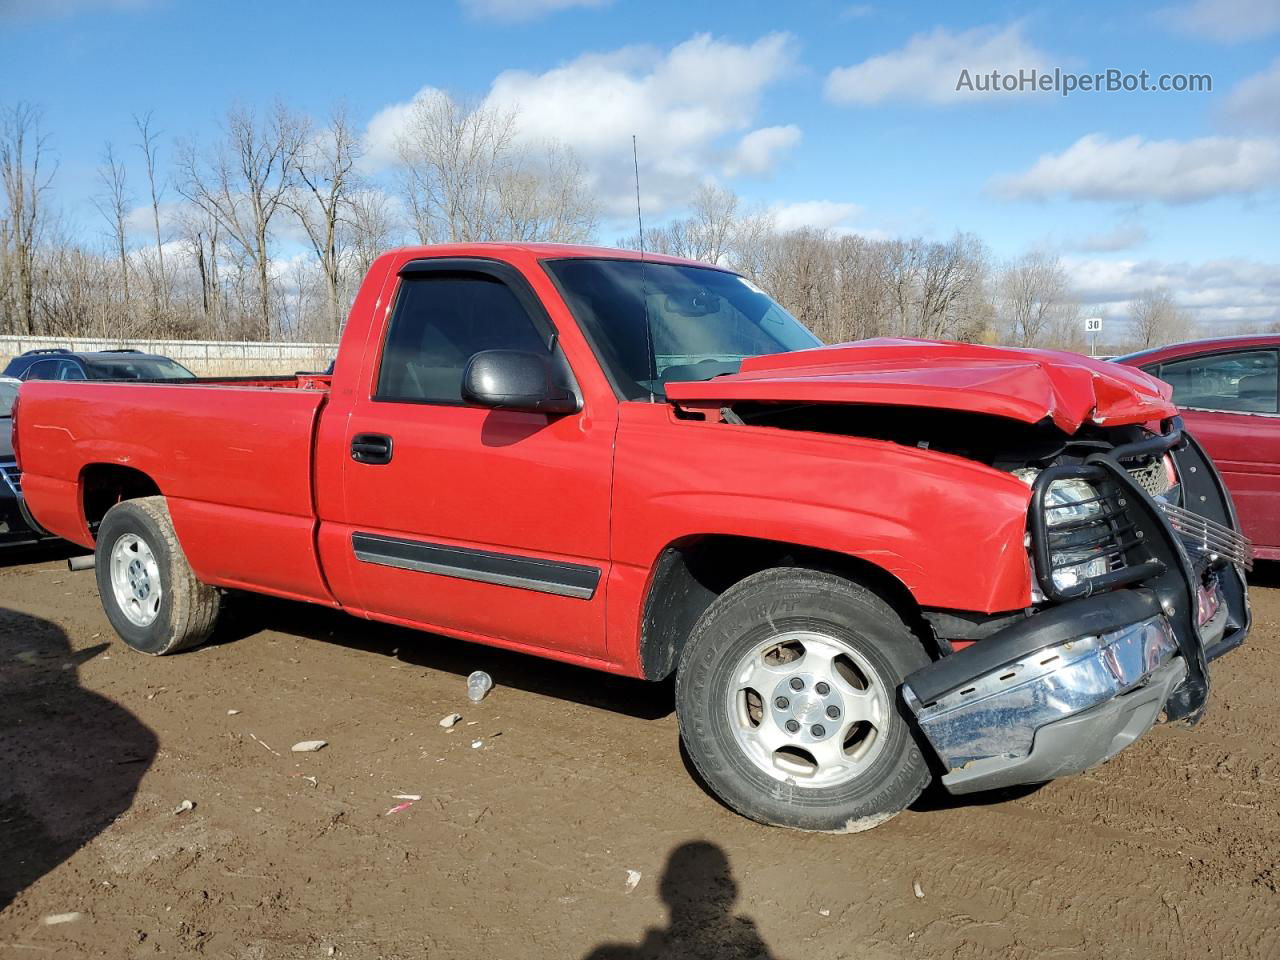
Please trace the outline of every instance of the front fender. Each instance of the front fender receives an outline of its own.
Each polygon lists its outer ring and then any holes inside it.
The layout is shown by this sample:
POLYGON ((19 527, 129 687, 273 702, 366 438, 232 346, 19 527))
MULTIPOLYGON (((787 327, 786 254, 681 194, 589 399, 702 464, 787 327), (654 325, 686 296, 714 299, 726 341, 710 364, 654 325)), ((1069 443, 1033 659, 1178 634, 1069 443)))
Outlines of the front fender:
MULTIPOLYGON (((845 554, 873 564, 900 580, 920 606, 990 613, 1019 609, 1030 604, 1031 576, 1024 544, 1030 490, 1009 474, 955 456, 863 438, 674 419, 668 407, 648 404, 623 404, 617 440, 612 542, 615 579, 610 605, 642 606, 644 583, 667 545, 699 534, 750 537, 845 554)), ((611 614, 611 627, 621 627, 611 614)))

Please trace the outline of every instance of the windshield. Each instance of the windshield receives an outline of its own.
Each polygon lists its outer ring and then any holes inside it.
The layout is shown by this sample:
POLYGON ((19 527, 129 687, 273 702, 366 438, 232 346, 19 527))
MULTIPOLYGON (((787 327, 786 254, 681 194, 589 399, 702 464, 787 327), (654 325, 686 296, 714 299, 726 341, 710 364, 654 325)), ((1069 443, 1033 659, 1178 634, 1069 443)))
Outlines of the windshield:
POLYGON ((83 361, 88 376, 92 379, 179 379, 194 378, 194 374, 180 364, 168 358, 141 354, 122 354, 117 356, 105 357, 101 356, 85 357, 83 361))
POLYGON ((587 333, 617 386, 629 400, 664 396, 666 382, 705 380, 738 371, 743 358, 816 347, 821 342, 755 285, 740 276, 711 268, 627 260, 574 258, 543 263, 558 284, 579 323, 587 333))
POLYGON ((0 384, 0 418, 8 418, 12 416, 12 408, 18 394, 19 383, 15 381, 2 381, 0 384))

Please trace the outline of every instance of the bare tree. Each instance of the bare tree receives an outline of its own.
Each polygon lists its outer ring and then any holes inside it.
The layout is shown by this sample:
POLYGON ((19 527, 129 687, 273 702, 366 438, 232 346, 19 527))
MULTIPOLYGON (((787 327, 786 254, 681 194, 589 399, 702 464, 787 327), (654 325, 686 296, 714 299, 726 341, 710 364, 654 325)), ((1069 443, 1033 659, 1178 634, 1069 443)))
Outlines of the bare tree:
POLYGON ((157 167, 157 142, 159 134, 152 127, 152 112, 140 116, 136 114, 132 118, 141 141, 136 145, 143 153, 148 182, 153 222, 157 265, 153 294, 155 319, 168 310, 169 302, 169 284, 164 262, 164 253, 160 217, 160 205, 163 187, 158 184, 157 167))
POLYGON ((467 105, 437 90, 415 101, 408 124, 396 144, 401 170, 401 190, 420 242, 458 241, 463 242, 516 239, 583 240, 595 229, 596 213, 584 169, 570 150, 552 144, 540 146, 517 144, 517 113, 485 105, 467 105))
POLYGON ((180 227, 187 251, 188 258, 194 268, 198 284, 199 307, 202 319, 200 328, 207 337, 222 329, 221 288, 218 269, 220 226, 217 219, 198 207, 194 207, 185 211, 180 220, 180 227))
POLYGON ((303 145, 304 126, 280 103, 262 123, 251 110, 236 108, 227 115, 226 140, 207 161, 202 161, 192 146, 186 146, 181 157, 183 180, 179 189, 183 196, 214 218, 228 238, 237 245, 247 260, 256 290, 257 313, 256 334, 261 340, 272 337, 272 308, 269 241, 271 223, 293 188, 297 157, 303 145))
POLYGON ((397 219, 393 211, 391 198, 380 190, 365 189, 354 192, 349 198, 348 215, 343 225, 347 238, 345 245, 352 259, 351 276, 362 277, 367 273, 375 258, 393 244, 398 231, 397 219))
POLYGON ((1054 341, 1061 335, 1066 319, 1078 317, 1078 305, 1071 297, 1069 279, 1058 258, 1041 251, 1030 251, 1007 265, 1001 272, 997 284, 998 308, 1009 342, 1022 346, 1038 346, 1054 341))
POLYGON ((695 258, 710 263, 719 263, 729 255, 737 227, 740 202, 737 194, 730 190, 710 184, 703 183, 695 194, 691 209, 690 230, 695 249, 695 258))
POLYGON ((436 90, 414 102, 409 123, 395 144, 402 169, 402 186, 406 203, 421 242, 492 240, 493 206, 497 174, 514 138, 515 118, 514 113, 463 104, 436 90))
POLYGON ((339 244, 342 236, 339 226, 351 203, 351 192, 356 185, 353 171, 359 155, 359 140, 343 108, 334 109, 328 126, 315 137, 304 137, 304 144, 296 156, 296 169, 299 186, 285 200, 302 225, 316 255, 325 283, 327 335, 337 338, 342 323, 342 310, 339 296, 343 259, 339 244))
POLYGON ((1134 335, 1140 348, 1146 348, 1188 339, 1191 335, 1193 325, 1189 316, 1177 306, 1170 291, 1166 288, 1146 289, 1130 303, 1130 317, 1134 335))
POLYGON ((130 200, 127 188, 126 168, 116 155, 112 144, 108 143, 105 148, 102 162, 98 170, 98 177, 104 191, 93 198, 93 204, 110 226, 119 260, 124 310, 127 315, 130 308, 129 267, 127 248, 127 217, 130 200))
POLYGON ((530 242, 550 241, 563 242, 582 242, 588 240, 595 230, 597 217, 594 196, 583 188, 586 178, 585 167, 572 151, 557 145, 550 145, 542 155, 514 157, 496 177, 494 238, 530 242))
MULTIPOLYGON (((643 246, 647 251, 689 258, 710 263, 720 263, 732 258, 739 232, 752 220, 739 214, 740 200, 734 191, 711 184, 703 184, 696 191, 689 207, 689 216, 646 229, 643 246)), ((625 238, 620 242, 626 246, 638 249, 641 239, 638 233, 625 238)), ((767 224, 772 231, 772 220, 767 224)))
POLYGON ((0 227, 6 265, 13 275, 12 296, 16 303, 16 332, 30 334, 37 332, 35 303, 36 283, 36 254, 45 224, 44 200, 56 168, 49 169, 48 140, 39 130, 40 112, 30 104, 20 103, 0 114, 0 179, 3 183, 6 204, 0 227))
POLYGON ((979 239, 971 234, 958 233, 947 243, 923 243, 923 252, 916 329, 918 335, 930 338, 943 338, 955 336, 973 328, 971 307, 975 304, 966 296, 986 277, 985 249, 979 239))

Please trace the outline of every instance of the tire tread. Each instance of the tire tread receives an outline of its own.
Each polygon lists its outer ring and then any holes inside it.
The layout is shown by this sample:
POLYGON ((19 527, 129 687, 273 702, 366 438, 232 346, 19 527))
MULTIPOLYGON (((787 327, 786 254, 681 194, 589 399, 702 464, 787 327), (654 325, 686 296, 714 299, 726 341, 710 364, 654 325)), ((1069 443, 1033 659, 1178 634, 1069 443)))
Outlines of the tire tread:
POLYGON ((110 509, 104 523, 118 511, 140 513, 158 532, 164 543, 168 559, 168 582, 164 585, 169 597, 168 637, 155 651, 139 651, 159 656, 177 653, 197 646, 209 639, 216 625, 221 605, 221 591, 196 579, 176 534, 166 499, 161 495, 123 501, 110 509))

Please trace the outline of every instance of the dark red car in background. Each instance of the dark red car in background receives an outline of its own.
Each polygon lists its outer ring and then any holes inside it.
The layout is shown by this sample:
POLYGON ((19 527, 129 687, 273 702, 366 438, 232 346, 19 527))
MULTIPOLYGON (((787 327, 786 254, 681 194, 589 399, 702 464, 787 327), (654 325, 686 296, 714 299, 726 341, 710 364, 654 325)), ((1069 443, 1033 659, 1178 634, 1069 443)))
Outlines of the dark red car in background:
POLYGON ((1171 384, 1174 401, 1182 410, 1186 426, 1212 456, 1232 493, 1244 533, 1253 540, 1258 558, 1280 560, 1280 418, 1277 356, 1280 352, 1280 335, 1255 335, 1202 340, 1153 349, 1118 358, 1117 362, 1137 367, 1171 384))

